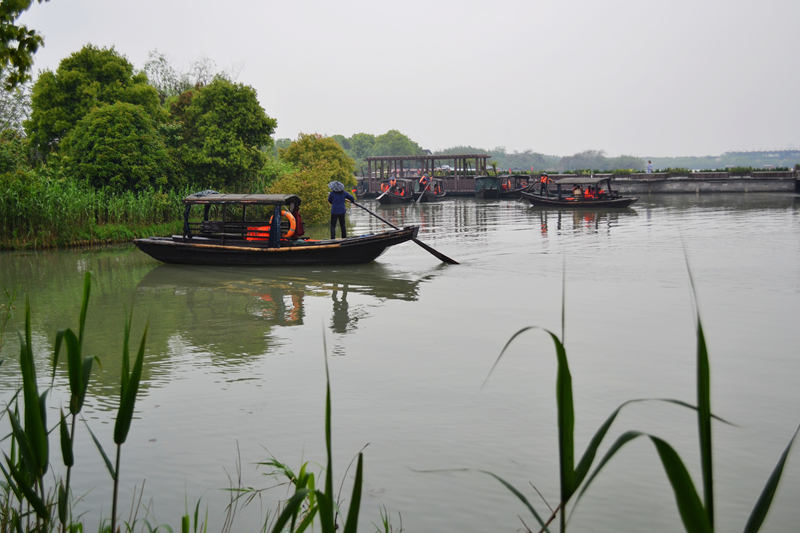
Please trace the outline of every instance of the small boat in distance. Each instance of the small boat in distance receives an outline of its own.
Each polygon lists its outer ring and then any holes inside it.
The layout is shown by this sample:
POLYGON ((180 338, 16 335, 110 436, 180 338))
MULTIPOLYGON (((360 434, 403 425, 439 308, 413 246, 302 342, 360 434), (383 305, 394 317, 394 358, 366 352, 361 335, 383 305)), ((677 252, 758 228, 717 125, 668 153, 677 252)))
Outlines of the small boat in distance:
POLYGON ((426 189, 421 180, 416 182, 414 185, 414 201, 422 203, 437 201, 442 199, 446 196, 443 180, 439 178, 429 178, 430 182, 426 189))
POLYGON ((152 237, 134 240, 134 244, 143 252, 164 263, 203 265, 243 265, 268 266, 354 264, 367 263, 374 260, 390 247, 416 238, 419 226, 409 226, 379 233, 328 240, 315 240, 295 237, 302 226, 298 219, 301 200, 297 195, 235 194, 221 194, 213 192, 189 195, 183 200, 184 206, 183 234, 166 237, 152 237), (191 216, 199 207, 201 212, 191 216))
POLYGON ((479 199, 496 199, 499 197, 500 179, 495 176, 483 175, 475 177, 475 197, 479 199))
POLYGON ((475 181, 475 196, 479 199, 500 199, 520 198, 522 189, 523 190, 536 179, 526 174, 511 175, 491 176, 486 175, 477 177, 475 181))
POLYGON ((382 205, 392 204, 409 203, 414 200, 414 180, 403 178, 393 178, 383 180, 380 185, 381 191, 377 201, 382 205))
POLYGON ((621 196, 618 191, 611 189, 611 177, 575 176, 560 179, 554 182, 556 188, 554 192, 551 185, 542 190, 540 184, 534 183, 521 193, 521 197, 527 200, 534 206, 568 209, 585 208, 617 208, 627 207, 637 201, 639 197, 631 197, 621 196))

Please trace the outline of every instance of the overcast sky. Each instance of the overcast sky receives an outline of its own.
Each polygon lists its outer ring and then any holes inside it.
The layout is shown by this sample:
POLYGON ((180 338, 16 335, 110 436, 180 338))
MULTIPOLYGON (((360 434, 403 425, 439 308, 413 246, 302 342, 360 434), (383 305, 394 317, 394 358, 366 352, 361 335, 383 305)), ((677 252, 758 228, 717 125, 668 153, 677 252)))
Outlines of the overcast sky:
POLYGON ((565 156, 588 149, 638 156, 717 155, 729 150, 800 149, 800 0, 604 0, 423 0, 279 0, 53 0, 32 6, 21 21, 45 35, 45 46, 36 54, 35 69, 56 69, 60 61, 86 44, 114 48, 141 69, 152 49, 167 55, 178 69, 205 55, 221 69, 241 67, 237 81, 253 86, 266 113, 279 121, 275 138, 296 138, 299 132, 346 135, 362 132, 378 135, 395 128, 430 150, 462 145, 565 156))

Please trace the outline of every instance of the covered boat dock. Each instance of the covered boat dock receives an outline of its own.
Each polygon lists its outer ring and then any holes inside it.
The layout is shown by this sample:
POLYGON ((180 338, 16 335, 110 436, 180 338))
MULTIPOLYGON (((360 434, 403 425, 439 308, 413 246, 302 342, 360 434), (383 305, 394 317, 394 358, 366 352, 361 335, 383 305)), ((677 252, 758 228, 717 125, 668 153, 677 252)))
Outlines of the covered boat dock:
POLYGON ((476 175, 483 175, 487 173, 487 162, 490 156, 486 154, 452 154, 448 155, 381 156, 364 158, 367 163, 367 174, 360 179, 361 194, 371 195, 380 192, 380 181, 392 178, 414 178, 424 174, 441 178, 444 185, 444 189, 448 194, 452 193, 470 195, 474 195, 474 179, 476 175))

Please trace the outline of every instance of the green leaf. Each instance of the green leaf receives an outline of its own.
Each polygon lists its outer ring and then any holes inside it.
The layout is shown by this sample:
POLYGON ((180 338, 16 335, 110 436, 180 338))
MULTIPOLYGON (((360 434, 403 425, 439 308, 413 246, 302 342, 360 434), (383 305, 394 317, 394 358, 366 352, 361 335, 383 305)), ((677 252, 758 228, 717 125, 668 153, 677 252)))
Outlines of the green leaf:
MULTIPOLYGON (((707 349, 698 310, 697 312, 697 407, 701 466, 705 504, 708 520, 712 529, 714 524, 713 468, 713 462, 710 395, 710 368, 707 349)), ((699 308, 696 289, 687 258, 687 269, 690 282, 695 309, 699 308)))
POLYGON ((744 533, 754 533, 758 532, 764 521, 771 505, 779 483, 787 458, 790 449, 800 429, 799 426, 780 458, 776 466, 770 476, 757 502, 752 511, 744 530, 744 533))
POLYGON ((64 465, 69 467, 74 466, 74 458, 72 442, 70 438, 69 430, 66 418, 62 409, 60 412, 61 417, 60 424, 60 438, 62 454, 64 465))
POLYGON ((343 533, 357 533, 357 525, 360 508, 362 491, 363 467, 363 454, 359 453, 352 496, 347 518, 343 533))
POLYGON ((309 491, 304 489, 294 493, 292 497, 288 500, 284 506, 283 512, 280 515, 273 526, 272 533, 282 533, 284 527, 288 522, 299 510, 309 491))
POLYGON ((88 425, 84 419, 85 425, 98 449, 103 459, 112 478, 112 480, 116 480, 116 476, 115 469, 112 462, 104 450, 104 449, 99 441, 88 425))
POLYGON ((7 464, 12 477, 13 477, 19 489, 24 495, 26 500, 34 509, 38 517, 43 520, 49 519, 49 513, 47 507, 44 502, 36 493, 32 485, 27 482, 26 476, 15 467, 13 463, 8 461, 8 457, 6 455, 7 464))
POLYGON ((63 482, 59 482, 58 493, 58 514, 61 524, 68 525, 68 499, 66 490, 63 482))
POLYGON ((35 363, 32 350, 31 322, 29 301, 26 300, 25 327, 25 339, 20 334, 20 365, 23 381, 23 393, 25 432, 34 461, 34 469, 30 472, 37 477, 43 476, 47 469, 49 452, 46 425, 46 418, 42 402, 43 398, 39 396, 36 375, 35 363))
POLYGON ((649 436, 655 445, 668 478, 673 489, 677 506, 687 533, 711 533, 713 528, 708 515, 700 499, 689 474, 679 456, 670 445, 661 439, 653 436, 649 436))
MULTIPOLYGON (((127 438, 133 418, 136 398, 138 391, 142 370, 147 333, 149 325, 146 325, 142 337, 132 371, 127 380, 123 377, 123 381, 126 382, 120 402, 114 433, 114 442, 118 445, 123 444, 127 438)), ((126 338, 129 330, 130 322, 126 328, 126 338)), ((127 342, 123 351, 127 351, 127 342)))
POLYGON ((80 346, 82 347, 84 336, 86 316, 91 289, 91 272, 86 272, 84 278, 84 282, 82 302, 79 325, 79 334, 80 346))

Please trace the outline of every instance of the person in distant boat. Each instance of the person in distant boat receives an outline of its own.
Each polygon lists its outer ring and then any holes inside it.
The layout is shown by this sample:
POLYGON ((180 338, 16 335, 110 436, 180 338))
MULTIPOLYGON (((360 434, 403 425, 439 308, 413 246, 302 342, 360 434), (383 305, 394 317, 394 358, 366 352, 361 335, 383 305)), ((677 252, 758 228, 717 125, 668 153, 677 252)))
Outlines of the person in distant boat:
POLYGON ((584 199, 593 199, 595 198, 595 194, 593 186, 589 186, 585 192, 584 197, 584 199))
POLYGON ((540 178, 540 188, 542 195, 545 195, 547 191, 548 187, 548 183, 552 183, 552 179, 549 178, 547 172, 543 172, 540 178))
POLYGON ((576 200, 580 200, 583 199, 583 191, 581 187, 581 186, 577 184, 573 186, 573 196, 576 200))
POLYGON ((646 172, 647 174, 651 174, 653 171, 652 163, 649 159, 646 168, 646 172))
POLYGON ((342 238, 346 238, 346 233, 345 218, 346 208, 345 201, 355 202, 355 198, 349 193, 343 190, 339 191, 333 191, 329 193, 328 200, 331 205, 330 227, 331 239, 335 239, 337 220, 339 224, 342 238))
POLYGON ((424 191, 425 189, 428 185, 430 181, 430 178, 424 174, 423 174, 419 181, 420 187, 420 192, 424 191))
POLYGON ((395 178, 391 178, 390 182, 389 183, 389 189, 390 191, 394 191, 396 188, 397 183, 395 178))

